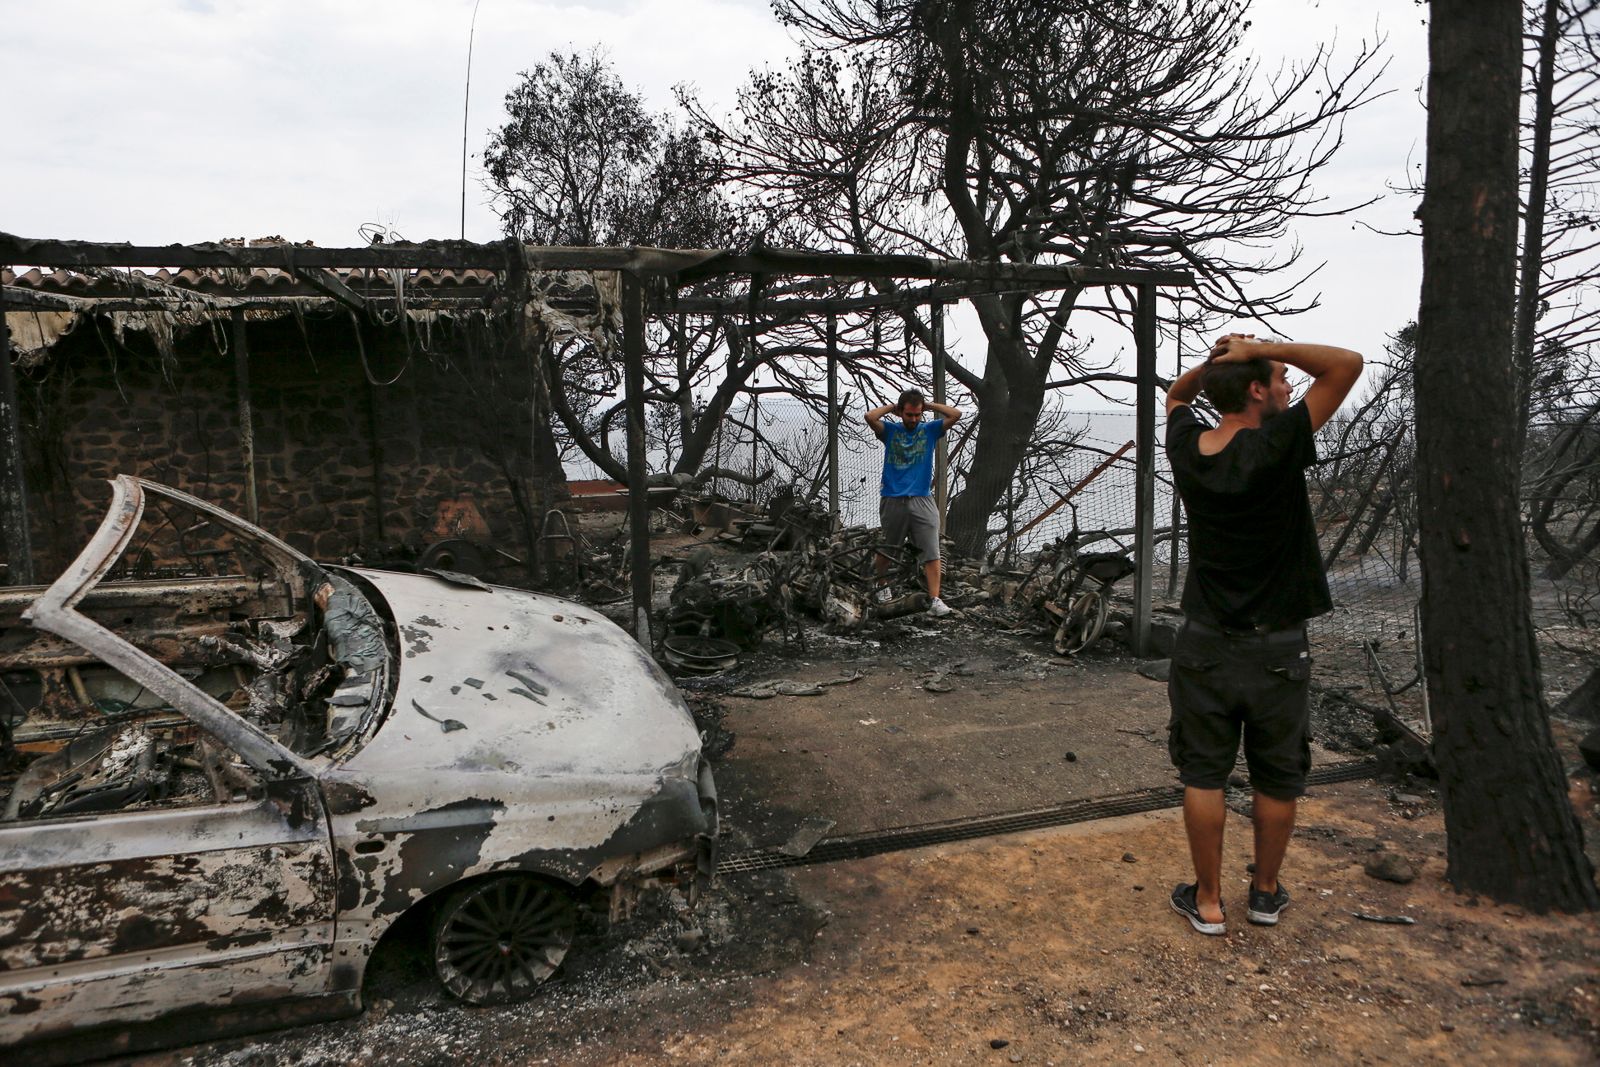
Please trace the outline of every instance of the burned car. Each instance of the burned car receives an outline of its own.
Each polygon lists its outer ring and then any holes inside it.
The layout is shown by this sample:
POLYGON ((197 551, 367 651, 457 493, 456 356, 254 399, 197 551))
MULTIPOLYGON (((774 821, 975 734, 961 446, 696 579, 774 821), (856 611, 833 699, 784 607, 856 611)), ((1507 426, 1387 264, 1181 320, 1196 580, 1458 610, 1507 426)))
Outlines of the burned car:
POLYGON ((439 980, 457 998, 482 1005, 524 996, 559 965, 574 935, 580 906, 623 909, 642 885, 670 879, 701 886, 714 868, 716 794, 695 727, 678 692, 634 639, 585 606, 444 573, 397 573, 320 565, 246 521, 176 490, 123 475, 114 481, 111 509, 79 558, 48 589, 0 589, 0 1051, 63 1061, 357 1012, 364 971, 378 939, 401 917, 423 909, 439 980), (216 536, 250 564, 219 574, 160 577, 147 526, 181 542, 180 561, 211 558, 197 542, 216 536))

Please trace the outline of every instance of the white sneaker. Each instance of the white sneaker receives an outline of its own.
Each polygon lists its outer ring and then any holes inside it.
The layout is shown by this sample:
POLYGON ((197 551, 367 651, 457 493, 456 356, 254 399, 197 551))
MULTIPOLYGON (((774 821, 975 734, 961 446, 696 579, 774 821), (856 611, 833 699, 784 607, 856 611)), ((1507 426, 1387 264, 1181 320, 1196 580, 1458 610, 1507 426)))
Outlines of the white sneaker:
POLYGON ((874 601, 880 604, 887 603, 893 598, 892 592, 887 585, 878 587, 873 596, 874 601))
POLYGON ((928 609, 929 614, 935 617, 941 617, 952 613, 953 609, 946 604, 938 596, 931 599, 928 609))

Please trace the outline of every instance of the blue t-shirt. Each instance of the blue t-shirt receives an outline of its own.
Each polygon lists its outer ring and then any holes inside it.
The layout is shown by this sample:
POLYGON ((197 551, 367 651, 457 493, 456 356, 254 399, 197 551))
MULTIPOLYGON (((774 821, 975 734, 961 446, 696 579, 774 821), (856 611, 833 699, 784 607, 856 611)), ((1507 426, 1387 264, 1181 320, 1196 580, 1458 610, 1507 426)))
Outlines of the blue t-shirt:
POLYGON ((909 428, 897 421, 884 420, 882 439, 886 449, 881 482, 881 497, 925 497, 931 495, 931 490, 936 443, 945 435, 944 419, 935 415, 921 419, 915 428, 909 428))

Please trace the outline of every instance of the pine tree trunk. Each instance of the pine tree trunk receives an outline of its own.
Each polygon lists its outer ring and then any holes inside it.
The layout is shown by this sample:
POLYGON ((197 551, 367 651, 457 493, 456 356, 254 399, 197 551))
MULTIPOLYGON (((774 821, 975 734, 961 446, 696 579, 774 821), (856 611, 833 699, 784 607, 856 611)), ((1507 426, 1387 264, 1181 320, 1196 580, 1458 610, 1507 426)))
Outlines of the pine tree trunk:
POLYGON ((1427 179, 1422 210, 1424 268, 1415 375, 1426 680, 1436 725, 1435 746, 1446 818, 1449 878, 1457 888, 1536 910, 1600 908, 1600 900, 1555 752, 1541 693, 1538 653, 1530 616, 1528 564, 1518 516, 1520 461, 1513 327, 1518 215, 1518 113, 1521 65, 1521 6, 1502 0, 1458 0, 1431 5, 1427 179))

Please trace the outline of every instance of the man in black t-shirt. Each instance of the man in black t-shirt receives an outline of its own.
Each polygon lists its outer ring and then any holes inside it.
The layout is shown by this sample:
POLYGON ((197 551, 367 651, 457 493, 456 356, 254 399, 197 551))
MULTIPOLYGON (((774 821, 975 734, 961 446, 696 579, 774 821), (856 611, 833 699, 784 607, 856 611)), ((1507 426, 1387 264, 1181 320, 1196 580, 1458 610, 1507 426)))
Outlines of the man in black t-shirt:
POLYGON ((1361 355, 1329 346, 1257 341, 1250 335, 1230 334, 1216 341, 1206 362, 1181 376, 1168 392, 1166 449, 1188 519, 1189 566, 1182 602, 1185 620, 1174 649, 1170 682, 1169 752, 1185 787, 1184 818, 1197 880, 1174 889, 1171 904, 1201 934, 1226 932, 1220 881, 1226 811, 1224 789, 1235 762, 1242 733, 1254 799, 1255 869, 1249 892, 1249 921, 1275 925, 1289 898, 1278 877, 1309 768, 1309 655, 1304 622, 1332 608, 1303 473, 1316 459, 1313 434, 1332 416, 1361 375, 1361 355), (1302 400, 1291 405, 1286 372, 1291 365, 1314 379, 1302 400), (1202 421, 1189 406, 1202 390, 1221 416, 1215 428, 1202 421))

